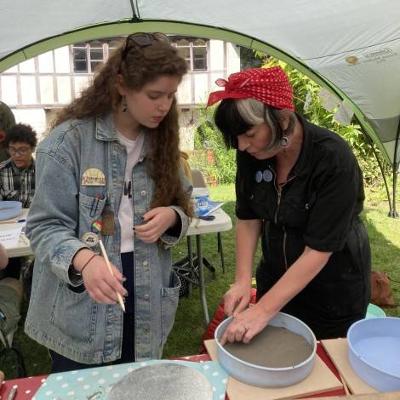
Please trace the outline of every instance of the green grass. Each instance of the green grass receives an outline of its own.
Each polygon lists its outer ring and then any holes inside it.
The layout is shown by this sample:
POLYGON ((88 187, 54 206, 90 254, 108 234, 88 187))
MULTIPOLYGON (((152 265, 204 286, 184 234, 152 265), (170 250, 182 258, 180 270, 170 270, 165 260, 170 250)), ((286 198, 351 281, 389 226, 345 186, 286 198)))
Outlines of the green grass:
MULTIPOLYGON (((367 191, 367 199, 363 216, 366 222, 372 249, 372 263, 373 269, 387 271, 394 280, 400 281, 400 219, 387 218, 388 207, 381 192, 367 191)), ((164 358, 194 354, 198 353, 205 328, 198 290, 194 288, 190 297, 181 299, 176 318, 175 324, 164 351, 164 358)), ((235 257, 234 230, 222 233, 226 272, 222 273, 219 256, 217 252, 217 243, 216 234, 204 235, 203 240, 204 255, 216 268, 215 280, 212 275, 206 271, 208 305, 211 317, 223 295, 233 281, 234 277, 235 257)), ((15 345, 20 349, 26 364, 28 375, 49 374, 49 359, 46 349, 27 338, 23 331, 23 318, 15 338, 15 345)), ((211 188, 211 196, 214 200, 225 201, 223 209, 230 215, 234 225, 235 221, 234 212, 234 185, 222 185, 211 188)), ((186 241, 184 241, 174 249, 174 259, 178 260, 186 255, 186 241)), ((8 379, 12 378, 13 374, 10 362, 0 361, 0 369, 5 370, 8 379)), ((400 304, 400 284, 393 283, 392 287, 396 302, 400 304)), ((400 307, 384 310, 389 315, 400 316, 400 307)))

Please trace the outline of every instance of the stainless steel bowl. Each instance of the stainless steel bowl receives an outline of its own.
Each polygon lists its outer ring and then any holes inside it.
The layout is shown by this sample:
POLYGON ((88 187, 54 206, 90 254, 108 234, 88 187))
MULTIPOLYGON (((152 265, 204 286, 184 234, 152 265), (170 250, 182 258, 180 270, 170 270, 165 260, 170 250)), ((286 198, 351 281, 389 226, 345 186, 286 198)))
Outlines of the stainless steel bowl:
POLYGON ((262 387, 283 387, 292 385, 301 381, 307 377, 311 372, 314 365, 317 346, 315 335, 307 325, 297 318, 285 313, 279 312, 268 324, 275 327, 282 327, 302 336, 312 347, 312 352, 310 356, 302 362, 293 366, 282 368, 270 368, 249 363, 238 358, 227 351, 220 343, 220 339, 227 326, 231 322, 232 317, 225 319, 217 328, 214 335, 216 340, 217 348, 218 360, 222 367, 227 371, 229 375, 242 382, 251 385, 262 387))

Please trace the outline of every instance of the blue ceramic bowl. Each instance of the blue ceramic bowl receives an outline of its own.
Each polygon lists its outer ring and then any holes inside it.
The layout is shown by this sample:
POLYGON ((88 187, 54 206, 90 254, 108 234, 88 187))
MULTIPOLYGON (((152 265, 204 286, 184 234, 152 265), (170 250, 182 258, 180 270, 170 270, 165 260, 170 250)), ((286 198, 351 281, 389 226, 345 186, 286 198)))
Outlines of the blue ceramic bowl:
POLYGON ((22 213, 22 203, 18 201, 0 201, 0 220, 5 220, 14 218, 18 216, 22 213))
POLYGON ((354 371, 368 384, 381 392, 395 391, 400 390, 400 318, 392 317, 364 319, 353 323, 347 332, 348 348, 348 355, 350 363, 354 371))

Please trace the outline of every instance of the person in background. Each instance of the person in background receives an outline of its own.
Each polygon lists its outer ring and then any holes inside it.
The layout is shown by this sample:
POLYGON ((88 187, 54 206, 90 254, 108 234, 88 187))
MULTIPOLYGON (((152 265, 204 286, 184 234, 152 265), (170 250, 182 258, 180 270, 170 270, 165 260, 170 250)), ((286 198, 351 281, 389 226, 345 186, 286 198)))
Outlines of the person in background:
POLYGON ((37 135, 31 126, 23 124, 17 124, 6 131, 6 137, 4 143, 10 158, 0 164, 0 200, 12 200, 21 202, 23 208, 29 208, 35 191, 35 162, 32 156, 37 143, 37 135))
MULTIPOLYGON (((23 208, 29 208, 35 191, 35 162, 32 155, 35 149, 37 142, 37 137, 36 133, 31 126, 23 124, 16 124, 7 130, 4 142, 5 146, 10 158, 0 163, 0 200, 12 200, 21 202, 23 208)), ((25 257, 14 257, 10 259, 6 269, 1 274, 1 278, 8 277, 19 279, 21 273, 21 269, 26 265, 26 273, 30 272, 31 267, 29 258, 25 257)))
MULTIPOLYGON (((0 331, 3 339, 7 341, 10 346, 12 345, 12 339, 18 328, 18 324, 21 317, 21 307, 23 296, 23 284, 21 280, 11 277, 0 279, 0 331)), ((7 266, 9 259, 5 248, 0 242, 0 271, 7 266)), ((2 349, 2 361, 4 362, 7 358, 4 352, 8 347, 2 349)), ((0 369, 0 386, 2 378, 4 381, 4 374, 0 369)))
POLYGON ((224 297, 225 313, 234 317, 224 333, 222 342, 249 341, 262 330, 279 311, 286 312, 304 321, 314 332, 318 339, 343 337, 352 323, 365 317, 370 296, 370 274, 371 262, 368 236, 360 217, 364 202, 363 179, 356 159, 347 143, 335 133, 312 124, 294 111, 292 88, 284 71, 279 67, 250 69, 230 75, 229 79, 216 82, 225 89, 210 94, 208 105, 222 100, 215 112, 215 123, 222 133, 227 146, 237 149, 236 208, 237 265, 235 282, 224 297), (257 303, 249 309, 253 260, 259 237, 262 245, 262 258, 256 271, 257 303))
POLYGON ((11 110, 5 103, 0 101, 0 162, 4 161, 4 160, 8 159, 8 154, 5 147, 4 142, 6 135, 6 131, 12 127, 16 123, 15 118, 11 110))
MULTIPOLYGON (((8 258, 6 250, 2 244, 0 244, 0 270, 5 268, 7 266, 8 262, 8 258)), ((0 370, 0 386, 4 380, 5 376, 3 372, 3 371, 0 370)))
POLYGON ((37 189, 28 217, 26 232, 35 254, 35 262, 30 303, 24 329, 29 336, 50 349, 53 372, 85 368, 112 362, 131 362, 161 357, 163 346, 172 327, 178 302, 180 283, 172 268, 170 249, 186 232, 192 212, 190 200, 190 186, 184 177, 180 163, 178 118, 176 102, 177 88, 187 70, 186 63, 162 33, 137 33, 129 36, 97 73, 92 84, 57 116, 54 128, 37 148, 37 189), (111 263, 112 275, 99 248, 100 239, 103 243, 111 263), (117 295, 125 297, 125 314, 117 301, 117 295))

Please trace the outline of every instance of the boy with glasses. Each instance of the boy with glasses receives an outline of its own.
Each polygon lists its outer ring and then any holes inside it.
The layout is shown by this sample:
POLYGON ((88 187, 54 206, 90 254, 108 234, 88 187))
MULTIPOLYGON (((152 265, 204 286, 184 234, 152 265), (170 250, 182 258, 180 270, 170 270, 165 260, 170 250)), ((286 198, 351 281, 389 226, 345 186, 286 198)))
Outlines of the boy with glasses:
MULTIPOLYGON (((31 126, 23 124, 17 124, 7 130, 4 142, 4 146, 10 157, 9 159, 0 163, 0 200, 12 200, 21 202, 23 208, 29 208, 35 191, 35 163, 32 155, 37 143, 36 133, 31 126)), ((20 273, 22 266, 27 260, 23 257, 15 257, 10 259, 7 268, 1 273, 1 277, 10 277, 19 279, 20 273)))
POLYGON ((6 131, 5 146, 10 158, 0 164, 0 200, 12 200, 21 201, 24 208, 29 208, 35 191, 35 163, 32 155, 37 142, 36 133, 30 125, 18 124, 6 131))

